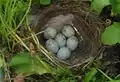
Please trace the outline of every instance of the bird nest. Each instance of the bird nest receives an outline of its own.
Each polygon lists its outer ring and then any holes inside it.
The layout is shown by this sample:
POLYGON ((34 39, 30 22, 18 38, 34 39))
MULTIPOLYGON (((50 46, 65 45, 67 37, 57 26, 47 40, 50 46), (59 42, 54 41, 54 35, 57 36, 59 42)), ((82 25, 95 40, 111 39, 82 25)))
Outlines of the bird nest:
MULTIPOLYGON (((34 29, 37 33, 41 31, 46 23, 52 18, 58 16, 58 15, 62 15, 73 14, 74 16, 74 20, 72 20, 72 26, 74 29, 79 40, 79 44, 77 48, 73 53, 72 51, 72 54, 68 60, 61 60, 57 58, 55 58, 56 63, 57 62, 66 64, 72 67, 80 66, 81 65, 85 63, 89 62, 90 59, 95 57, 99 54, 99 50, 101 46, 100 39, 100 35, 101 29, 103 26, 102 21, 94 15, 93 14, 88 12, 81 9, 78 10, 70 7, 64 8, 63 8, 56 6, 52 6, 43 10, 39 10, 39 8, 37 12, 32 14, 32 16, 36 17, 37 22, 32 20, 34 28, 35 27, 34 29)), ((43 45, 46 50, 45 43, 43 38, 43 34, 42 34, 38 35, 41 45, 42 43, 43 45)))

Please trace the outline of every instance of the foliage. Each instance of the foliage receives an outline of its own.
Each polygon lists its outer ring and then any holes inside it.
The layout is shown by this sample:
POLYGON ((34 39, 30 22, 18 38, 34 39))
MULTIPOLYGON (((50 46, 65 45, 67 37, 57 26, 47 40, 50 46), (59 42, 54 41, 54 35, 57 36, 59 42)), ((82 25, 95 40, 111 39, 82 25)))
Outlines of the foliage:
POLYGON ((0 56, 0 68, 3 66, 4 62, 3 58, 0 56))
POLYGON ((37 56, 32 56, 32 58, 28 52, 22 52, 20 53, 14 55, 16 56, 14 56, 9 64, 9 66, 15 69, 16 73, 21 74, 21 73, 25 75, 25 76, 28 75, 36 73, 40 74, 49 73, 53 73, 52 70, 52 69, 49 64, 45 63, 47 62, 42 61, 42 59, 40 59, 40 57, 36 55, 37 56))
POLYGON ((76 74, 75 76, 74 74, 70 69, 66 68, 58 67, 55 71, 55 80, 50 82, 77 82, 76 74))
POLYGON ((120 79, 113 79, 108 76, 102 71, 100 69, 92 68, 91 69, 91 70, 85 74, 84 78, 84 82, 120 82, 120 79))
POLYGON ((40 4, 47 5, 49 5, 51 2, 51 0, 40 0, 40 4))
POLYGON ((0 0, 0 33, 4 39, 5 38, 7 40, 9 49, 11 49, 10 44, 10 42, 16 42, 14 41, 20 42, 27 50, 28 48, 21 39, 18 35, 17 32, 17 30, 21 25, 24 21, 29 11, 31 4, 32 0, 27 1, 29 2, 25 2, 22 0, 0 0), (17 17, 21 16, 21 13, 24 13, 22 17, 20 18, 17 17))
POLYGON ((14 56, 9 64, 9 66, 14 66, 22 64, 29 64, 31 61, 29 54, 30 53, 25 52, 21 52, 21 53, 14 54, 16 55, 14 56))
POLYGON ((94 10, 99 14, 100 14, 103 8, 109 5, 112 5, 112 10, 111 10, 113 14, 119 13, 120 11, 120 4, 119 0, 93 0, 91 5, 91 9, 94 10))
POLYGON ((112 25, 108 26, 102 34, 101 39, 103 43, 109 45, 113 44, 120 43, 120 23, 114 22, 112 25))
MULTIPOLYGON (((20 1, 14 0, 1 0, 0 5, 1 10, 0 11, 0 18, 1 24, 0 25, 1 25, 0 29, 2 30, 0 32, 3 36, 2 32, 5 32, 5 36, 6 35, 11 31, 15 29, 13 28, 19 27, 17 26, 21 24, 16 25, 16 21, 17 23, 18 21, 17 17, 21 15, 21 13, 26 12, 28 7, 27 3, 28 4, 29 3, 22 1, 24 0, 18 0, 20 1)), ((23 22, 22 18, 21 20, 20 18, 19 21, 23 22)))
POLYGON ((99 14, 105 6, 106 6, 110 5, 110 1, 108 0, 93 0, 91 4, 91 9, 94 10, 99 14))
POLYGON ((4 70, 1 66, 0 69, 0 82, 4 82, 4 76, 5 78, 4 70))
MULTIPOLYGON (((37 54, 34 56, 29 56, 31 55, 27 52, 23 52, 15 54, 15 56, 14 56, 9 64, 10 67, 14 69, 17 74, 21 74, 21 73, 25 75, 26 76, 36 73, 40 74, 49 73, 53 73, 51 66, 47 63, 41 59, 41 57, 37 55, 42 55, 44 54, 41 54, 42 52, 43 53, 48 57, 49 57, 46 50, 44 49, 39 42, 37 37, 34 32, 33 33, 31 29, 30 29, 28 21, 27 22, 28 17, 29 16, 27 16, 30 10, 31 4, 32 4, 32 0, 0 0, 0 35, 7 40, 9 49, 12 50, 11 46, 12 48, 12 43, 19 43, 23 46, 24 46, 26 50, 24 51, 29 50, 27 51, 31 52, 30 49, 20 36, 19 36, 17 32, 21 25, 24 24, 27 26, 23 28, 29 28, 28 32, 29 31, 31 35, 32 36, 30 36, 33 41, 37 46, 37 50, 41 52, 40 53, 40 54, 39 54, 35 53, 37 54), (42 47, 42 49, 40 48, 42 47)), ((1 64, 3 62, 1 61, 0 61, 1 64)), ((45 2, 44 3, 45 5, 45 2)), ((46 3, 47 5, 47 2, 46 3)), ((10 80, 10 77, 9 78, 10 80)))
POLYGON ((84 82, 90 82, 90 79, 91 81, 96 74, 97 72, 98 71, 94 68, 92 68, 90 72, 87 73, 84 79, 84 82))
POLYGON ((112 7, 112 12, 115 14, 120 13, 120 1, 118 0, 110 0, 112 7))
MULTIPOLYGON (((120 35, 120 23, 114 22, 112 25, 108 26, 102 34, 101 37, 101 42, 102 40, 103 44, 108 45, 117 44, 115 43, 120 43, 120 37, 119 39, 120 35)), ((115 16, 113 15, 115 15, 119 13, 120 13, 120 1, 118 0, 100 0, 102 1, 97 0, 93 0, 91 5, 91 9, 94 10, 99 14, 100 14, 100 13, 105 6, 111 5, 112 7, 111 12, 112 10, 111 15, 115 16)))

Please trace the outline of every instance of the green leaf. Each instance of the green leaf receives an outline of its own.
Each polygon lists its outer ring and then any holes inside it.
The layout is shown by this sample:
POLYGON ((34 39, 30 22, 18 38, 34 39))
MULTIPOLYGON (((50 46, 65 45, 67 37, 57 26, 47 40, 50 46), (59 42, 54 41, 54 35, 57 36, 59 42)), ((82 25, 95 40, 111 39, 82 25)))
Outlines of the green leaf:
POLYGON ((112 5, 112 11, 115 15, 116 14, 120 12, 120 0, 110 0, 110 1, 112 5))
POLYGON ((40 0, 40 4, 47 5, 51 4, 51 0, 40 0))
POLYGON ((0 68, 0 82, 4 82, 5 72, 4 74, 4 69, 2 68, 0 68))
POLYGON ((68 82, 76 82, 76 80, 71 80, 68 82))
POLYGON ((25 75, 26 76, 30 75, 34 73, 40 74, 49 73, 53 73, 51 66, 45 62, 38 56, 37 55, 35 56, 30 57, 29 53, 25 52, 21 52, 23 53, 16 54, 13 58, 9 65, 13 68, 14 68, 16 73, 20 74, 21 73, 25 75))
POLYGON ((14 56, 9 64, 9 66, 14 66, 22 64, 31 64, 31 59, 29 53, 25 52, 20 52, 22 53, 15 54, 15 56, 14 56))
POLYGON ((97 72, 98 71, 94 68, 92 68, 90 72, 89 72, 85 75, 84 82, 90 82, 96 74, 97 72))
POLYGON ((115 78, 115 80, 119 80, 120 78, 120 74, 118 74, 115 78))
POLYGON ((3 58, 0 56, 0 68, 3 66, 4 62, 3 58))
POLYGON ((31 64, 20 64, 22 65, 18 65, 14 67, 16 73, 19 74, 25 74, 23 75, 28 76, 35 73, 33 68, 31 64))
POLYGON ((104 7, 110 5, 111 4, 109 0, 93 0, 91 5, 91 9, 96 11, 99 15, 100 13, 104 7))
POLYGON ((120 3, 120 0, 116 0, 117 3, 120 3))
POLYGON ((32 66, 35 72, 40 74, 49 73, 53 73, 51 66, 45 62, 41 59, 40 58, 39 56, 36 56, 32 58, 32 66))
POLYGON ((60 67, 56 69, 56 74, 60 75, 64 77, 68 76, 68 75, 72 74, 72 71, 69 70, 71 69, 60 67))
POLYGON ((120 80, 111 80, 113 81, 108 81, 111 82, 120 82, 120 80))
POLYGON ((101 39, 102 42, 107 45, 112 45, 113 44, 120 43, 120 23, 115 22, 115 23, 111 25, 108 27, 107 28, 102 34, 101 39))
POLYGON ((120 4, 116 4, 115 10, 117 14, 118 13, 120 12, 120 4))

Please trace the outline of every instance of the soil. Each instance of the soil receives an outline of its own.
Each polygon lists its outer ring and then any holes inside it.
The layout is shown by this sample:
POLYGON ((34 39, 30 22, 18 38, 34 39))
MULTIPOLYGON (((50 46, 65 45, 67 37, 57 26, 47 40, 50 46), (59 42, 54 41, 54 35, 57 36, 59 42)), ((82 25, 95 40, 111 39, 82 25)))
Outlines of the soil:
POLYGON ((119 52, 120 48, 120 45, 118 44, 115 45, 107 47, 106 48, 104 51, 103 60, 102 58, 103 63, 102 64, 101 69, 106 70, 107 70, 109 76, 110 75, 112 77, 114 77, 120 73, 120 50, 119 52))

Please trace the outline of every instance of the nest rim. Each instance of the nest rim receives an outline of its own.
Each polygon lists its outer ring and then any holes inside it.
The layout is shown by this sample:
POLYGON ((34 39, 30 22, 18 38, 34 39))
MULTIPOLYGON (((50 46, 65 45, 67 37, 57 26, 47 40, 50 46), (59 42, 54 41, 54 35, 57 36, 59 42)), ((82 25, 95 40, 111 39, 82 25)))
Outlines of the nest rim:
MULTIPOLYGON (((71 14, 76 15, 76 18, 79 18, 77 20, 81 21, 79 20, 82 19, 82 23, 84 20, 84 22, 88 28, 90 28, 92 27, 88 25, 90 24, 86 21, 89 20, 88 12, 83 10, 79 10, 78 12, 73 10, 70 10, 66 11, 66 9, 64 10, 57 7, 55 8, 51 7, 53 8, 48 9, 50 10, 46 9, 45 11, 41 11, 44 13, 41 13, 41 16, 38 16, 39 20, 39 21, 35 27, 38 27, 37 28, 38 29, 42 28, 40 27, 43 26, 44 26, 45 22, 43 21, 47 21, 51 19, 50 18, 55 17, 61 14, 64 15, 71 13, 71 14), (44 23, 39 23, 41 22, 41 19, 43 22, 44 23), (50 13, 54 13, 54 15, 52 14, 50 13), (45 18, 47 19, 43 20, 45 18), (47 18, 45 17, 49 17, 47 18)), ((92 58, 91 54, 96 54, 96 50, 100 50, 99 49, 101 46, 100 38, 99 40, 101 34, 100 33, 101 29, 99 28, 104 25, 100 25, 100 27, 98 26, 99 24, 94 25, 99 27, 94 28, 97 29, 94 31, 97 31, 95 35, 97 34, 97 40, 96 37, 93 35, 95 37, 92 41, 91 39, 94 37, 90 38, 88 38, 89 36, 88 37, 89 33, 87 36, 88 36, 86 39, 91 46, 89 48, 91 52, 89 52, 90 55, 89 56, 84 58, 84 60, 86 60, 90 58, 91 56, 92 58), (97 42, 96 46, 93 45, 96 45, 93 43, 97 42), (96 47, 97 47, 95 50, 93 49, 96 47)), ((86 62, 85 61, 76 63, 77 64, 69 64, 64 61, 59 59, 55 57, 54 56, 55 61, 66 64, 67 66, 74 67, 82 65, 86 62)), ((76 27, 77 26, 72 25, 72 26, 74 29, 77 35, 80 36, 81 33, 80 33, 76 27)), ((35 28, 34 28, 35 32, 36 30, 36 28, 35 28)), ((45 45, 44 48, 46 49, 45 45)), ((102 23, 100 20, 99 23, 101 22, 102 23)), ((38 31, 37 29, 37 34, 38 32, 38 31)), ((94 16, 93 14, 92 16, 94 16)), ((84 37, 86 37, 85 35, 84 37)))

